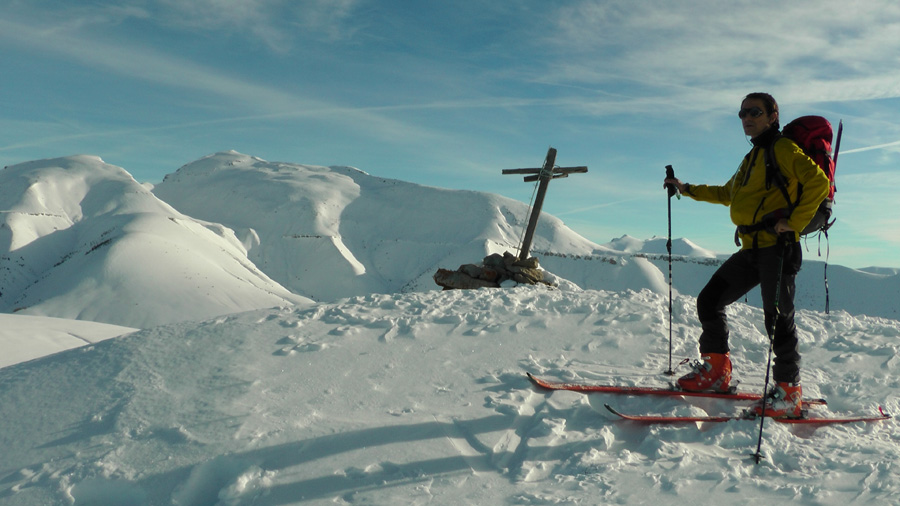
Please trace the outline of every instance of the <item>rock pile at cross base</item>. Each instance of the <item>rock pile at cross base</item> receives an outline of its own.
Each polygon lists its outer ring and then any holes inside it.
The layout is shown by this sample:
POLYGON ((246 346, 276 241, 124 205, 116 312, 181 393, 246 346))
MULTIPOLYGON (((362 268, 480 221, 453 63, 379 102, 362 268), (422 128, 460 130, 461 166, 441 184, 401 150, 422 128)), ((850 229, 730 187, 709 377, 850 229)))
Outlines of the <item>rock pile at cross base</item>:
POLYGON ((522 260, 507 251, 503 255, 497 253, 487 256, 480 265, 472 264, 461 265, 458 270, 438 269, 433 278, 437 284, 445 289, 472 289, 488 287, 499 287, 508 280, 520 284, 532 284, 545 283, 543 273, 539 267, 538 258, 532 257, 522 260))

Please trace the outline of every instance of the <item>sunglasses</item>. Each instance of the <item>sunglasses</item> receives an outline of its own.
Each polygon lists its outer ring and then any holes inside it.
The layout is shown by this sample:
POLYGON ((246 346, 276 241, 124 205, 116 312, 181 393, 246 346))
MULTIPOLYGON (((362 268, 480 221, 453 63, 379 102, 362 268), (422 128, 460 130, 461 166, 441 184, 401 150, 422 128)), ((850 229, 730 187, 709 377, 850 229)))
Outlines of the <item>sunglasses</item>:
POLYGON ((740 119, 744 119, 745 117, 749 116, 753 118, 757 118, 763 115, 764 111, 758 107, 753 107, 751 108, 744 108, 740 109, 738 115, 740 119))

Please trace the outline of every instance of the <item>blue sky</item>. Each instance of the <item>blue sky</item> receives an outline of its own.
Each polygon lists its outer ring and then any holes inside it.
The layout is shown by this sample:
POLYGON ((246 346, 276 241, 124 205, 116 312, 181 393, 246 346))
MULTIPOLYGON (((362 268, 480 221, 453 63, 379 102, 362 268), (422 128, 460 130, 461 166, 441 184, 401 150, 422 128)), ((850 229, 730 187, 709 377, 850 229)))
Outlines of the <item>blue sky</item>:
MULTIPOLYGON (((769 1, 544 1, 206 0, 138 0, 96 1, 8 0, 0 6, 0 134, 0 165, 75 154, 94 154, 129 171, 138 181, 155 183, 184 164, 229 148, 268 160, 319 165, 350 165, 377 176, 441 187, 492 192, 528 202, 534 188, 517 176, 501 175, 502 169, 540 166, 549 146, 558 148, 558 166, 588 165, 589 172, 552 182, 543 208, 598 244, 626 234, 643 239, 667 234, 666 195, 660 184, 667 163, 681 179, 695 183, 724 184, 750 147, 736 115, 742 96, 753 91, 770 91, 780 102, 782 119, 815 113, 846 125, 838 163, 837 222, 830 235, 830 262, 854 267, 877 266, 900 267, 900 216, 896 194, 900 184, 900 5, 893 0, 794 2, 769 1)), ((684 200, 673 201, 673 234, 719 252, 733 252, 733 230, 725 207, 684 200)), ((806 258, 817 257, 818 243, 812 241, 806 258)))

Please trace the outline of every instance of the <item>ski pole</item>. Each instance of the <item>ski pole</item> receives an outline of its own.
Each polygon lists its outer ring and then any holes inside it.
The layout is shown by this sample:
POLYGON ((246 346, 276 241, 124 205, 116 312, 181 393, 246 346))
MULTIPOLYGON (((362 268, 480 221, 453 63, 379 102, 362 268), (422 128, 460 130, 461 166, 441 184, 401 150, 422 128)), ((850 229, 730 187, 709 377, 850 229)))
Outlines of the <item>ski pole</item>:
MULTIPOLYGON (((668 369, 664 374, 671 375, 675 374, 672 368, 672 348, 673 344, 672 329, 673 308, 672 281, 672 223, 671 196, 676 195, 680 200, 680 197, 674 184, 669 183, 665 185, 667 190, 668 198, 667 202, 668 212, 668 237, 666 245, 668 254, 669 293, 669 300, 668 304, 669 316, 669 346, 668 369)), ((675 179, 673 165, 666 165, 666 175, 667 179, 675 179)))
MULTIPOLYGON (((832 223, 827 225, 827 226, 823 231, 826 241, 826 259, 824 267, 825 303, 825 313, 830 314, 830 294, 827 275, 828 261, 830 254, 830 246, 828 242, 828 228, 836 221, 832 219, 832 223)), ((833 159, 835 172, 839 154, 843 128, 842 120, 840 120, 835 146, 833 159)))
POLYGON ((785 238, 785 233, 778 236, 777 246, 779 250, 777 281, 775 292, 774 307, 774 313, 771 324, 766 323, 766 328, 769 342, 766 373, 764 383, 760 420, 760 424, 757 448, 754 456, 756 465, 762 459, 761 448, 766 409, 766 398, 769 384, 776 322, 780 313, 779 306, 783 273, 785 251, 788 243, 785 238))

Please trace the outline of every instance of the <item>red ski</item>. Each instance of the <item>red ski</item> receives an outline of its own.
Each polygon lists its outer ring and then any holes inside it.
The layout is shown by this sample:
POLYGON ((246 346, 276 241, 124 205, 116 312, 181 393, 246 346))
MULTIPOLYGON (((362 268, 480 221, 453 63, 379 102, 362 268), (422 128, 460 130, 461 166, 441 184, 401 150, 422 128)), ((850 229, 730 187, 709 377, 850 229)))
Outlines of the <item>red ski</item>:
MULTIPOLYGON (((624 420, 650 424, 668 424, 710 422, 716 423, 737 420, 759 420, 754 416, 728 416, 724 415, 718 416, 690 416, 642 415, 634 415, 624 414, 605 404, 606 408, 612 413, 624 420)), ((865 422, 873 422, 891 419, 891 415, 887 414, 879 406, 879 415, 869 416, 794 418, 769 418, 779 423, 820 425, 865 422)))
MULTIPOLYGON (((675 396, 692 397, 700 397, 726 399, 741 401, 756 401, 762 397, 760 393, 754 392, 740 392, 736 391, 727 393, 711 392, 693 392, 670 388, 605 385, 548 381, 527 373, 528 378, 538 387, 551 390, 565 390, 586 393, 604 393, 634 395, 675 396)), ((825 399, 803 399, 804 405, 826 405, 825 399)))

